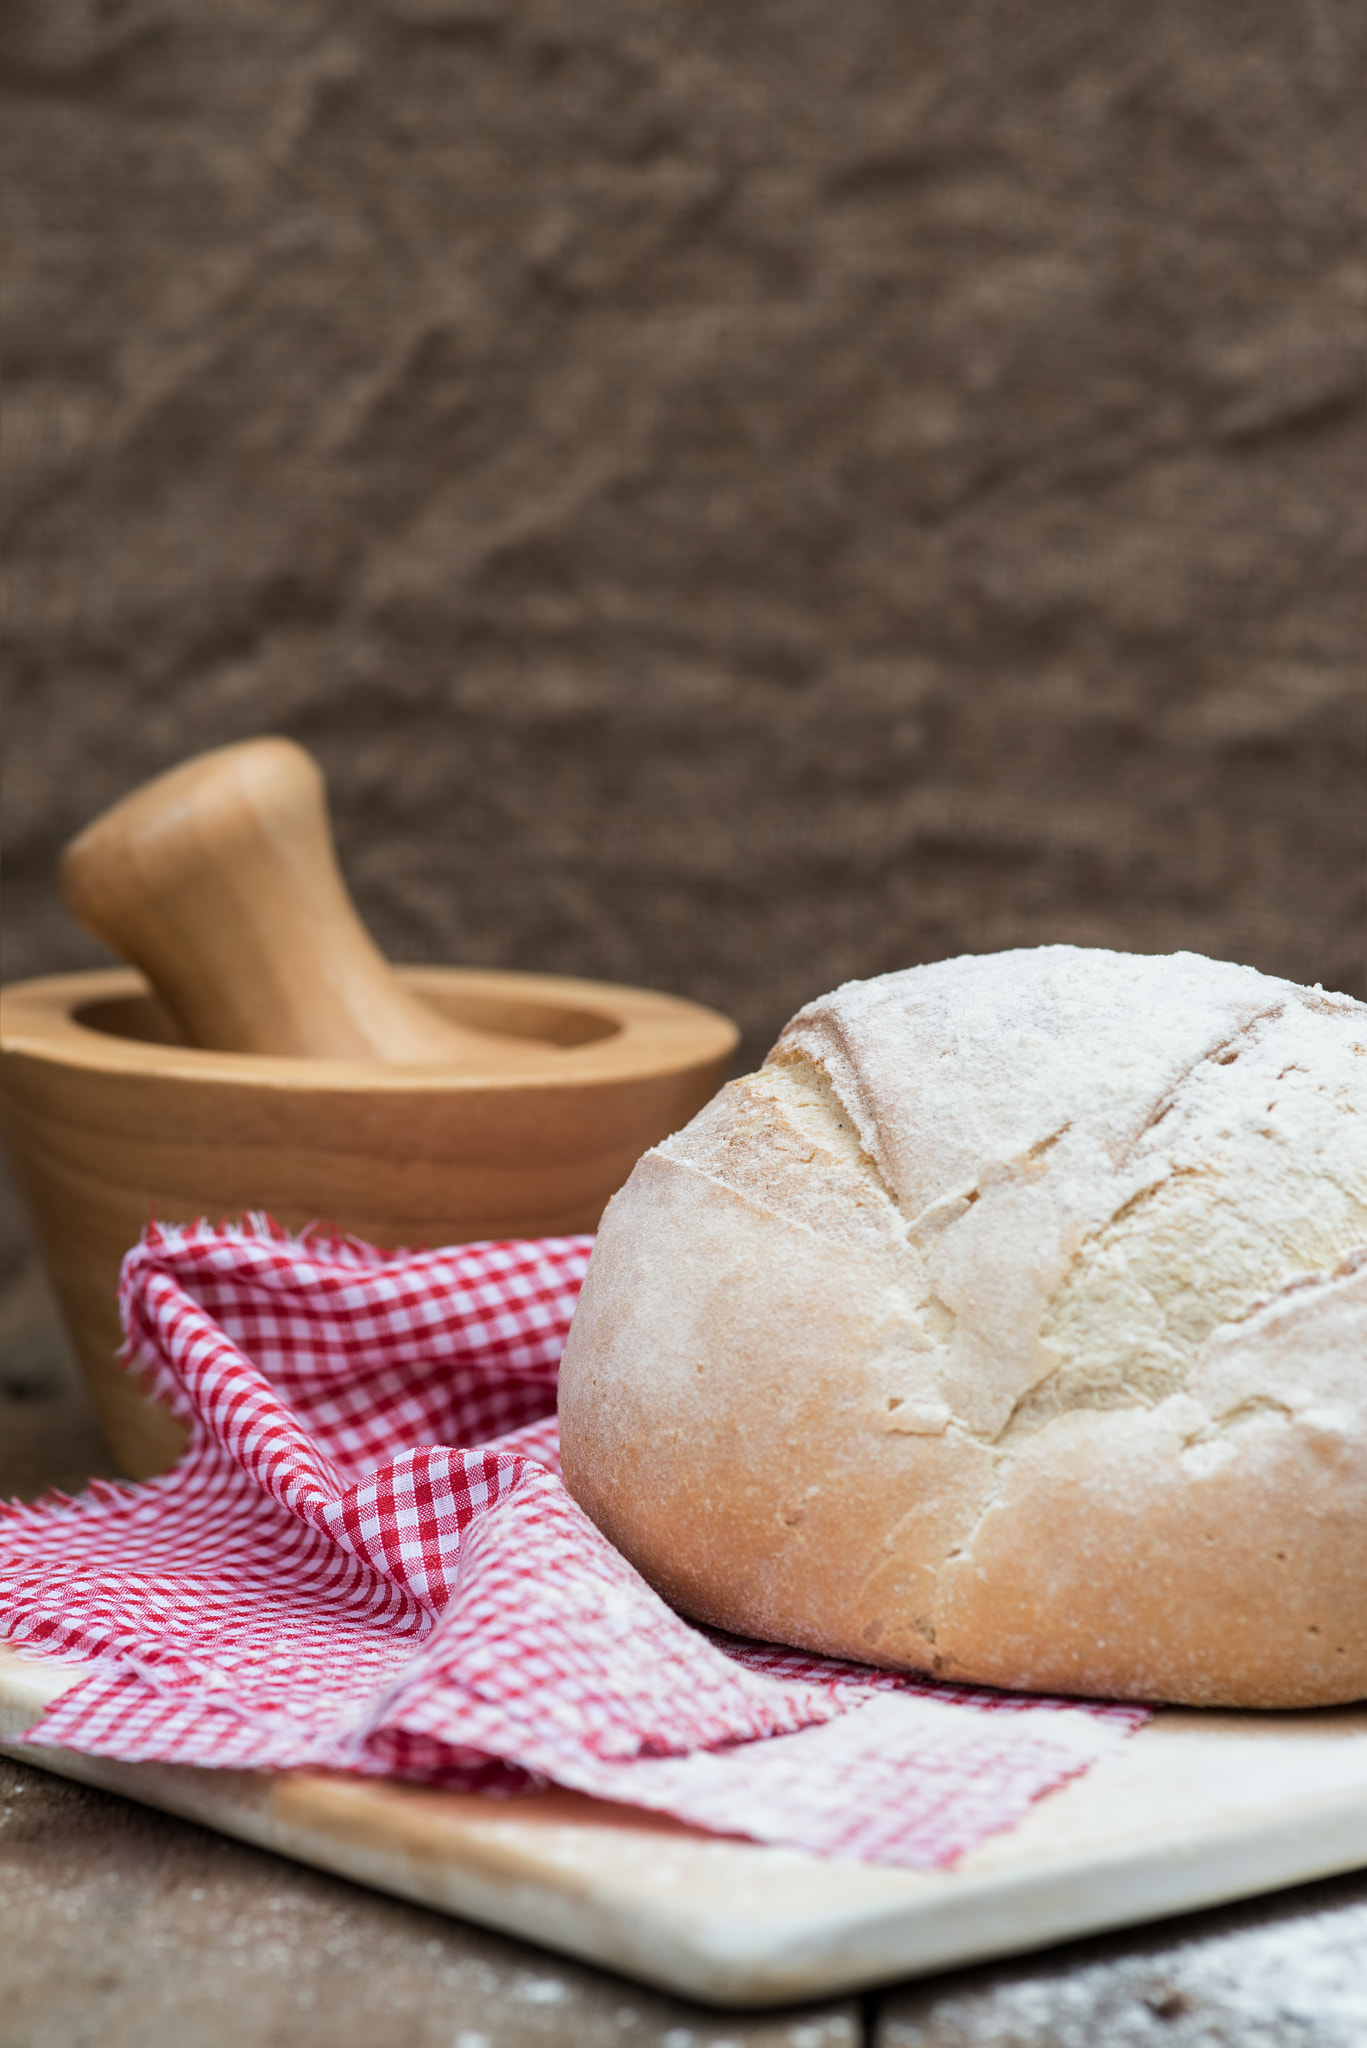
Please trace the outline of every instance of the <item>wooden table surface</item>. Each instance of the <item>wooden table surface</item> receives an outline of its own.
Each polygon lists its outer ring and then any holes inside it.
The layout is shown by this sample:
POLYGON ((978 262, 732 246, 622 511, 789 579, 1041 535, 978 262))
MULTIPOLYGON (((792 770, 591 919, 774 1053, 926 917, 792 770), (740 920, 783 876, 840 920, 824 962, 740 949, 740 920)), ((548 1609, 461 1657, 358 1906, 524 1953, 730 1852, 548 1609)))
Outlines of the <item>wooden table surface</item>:
MULTIPOLYGON (((1367 2045, 1367 1873, 1245 1904, 852 1999, 765 2015, 723 2015, 269 1856, 150 1810, 0 1758, 0 2048, 276 2048, 378 2048, 517 2048, 547 2041, 641 2048, 1164 2048, 1357 2048, 1367 2045)), ((109 1465, 69 1363, 40 1274, 30 1269, 0 1295, 0 1496, 75 1487, 109 1465)))

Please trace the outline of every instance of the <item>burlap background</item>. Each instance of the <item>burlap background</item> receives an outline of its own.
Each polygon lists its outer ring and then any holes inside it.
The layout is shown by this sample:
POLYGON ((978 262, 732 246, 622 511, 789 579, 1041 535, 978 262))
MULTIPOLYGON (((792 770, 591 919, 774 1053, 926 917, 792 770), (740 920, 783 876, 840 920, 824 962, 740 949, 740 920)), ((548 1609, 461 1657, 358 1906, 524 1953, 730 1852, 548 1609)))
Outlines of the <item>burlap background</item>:
MULTIPOLYGON (((568 971, 688 991, 739 1016, 754 1056, 796 1004, 837 981, 948 953, 1061 939, 1151 950, 1188 946, 1364 995, 1363 665, 1366 9, 1350 0, 402 0, 7 0, 0 22, 5 69, 5 978, 100 959, 59 908, 52 873, 64 837, 133 783, 207 744, 278 729, 314 748, 328 771, 343 862, 368 922, 393 956, 568 971)), ((0 1231, 7 1266, 24 1244, 13 1212, 0 1231)))

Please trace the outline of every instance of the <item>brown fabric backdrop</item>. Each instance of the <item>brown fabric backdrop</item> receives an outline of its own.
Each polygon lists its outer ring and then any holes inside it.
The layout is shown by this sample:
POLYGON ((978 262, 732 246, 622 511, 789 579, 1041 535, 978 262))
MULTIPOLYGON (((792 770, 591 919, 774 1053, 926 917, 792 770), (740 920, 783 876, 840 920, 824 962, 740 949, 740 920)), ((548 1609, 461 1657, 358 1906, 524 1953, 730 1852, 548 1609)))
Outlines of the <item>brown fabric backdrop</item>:
MULTIPOLYGON (((1364 568, 1367 12, 1358 0, 711 0, 7 0, 4 12, 6 732, 4 970, 7 979, 101 958, 60 911, 52 874, 62 840, 132 784, 202 746, 276 729, 313 747, 328 771, 343 862, 368 922, 393 956, 575 972, 687 991, 738 1015, 755 1056, 799 1001, 840 980, 954 952, 1062 940, 1160 951, 1187 946, 1364 995, 1364 568)), ((13 1212, 0 1230, 5 1264, 24 1247, 13 1212)))

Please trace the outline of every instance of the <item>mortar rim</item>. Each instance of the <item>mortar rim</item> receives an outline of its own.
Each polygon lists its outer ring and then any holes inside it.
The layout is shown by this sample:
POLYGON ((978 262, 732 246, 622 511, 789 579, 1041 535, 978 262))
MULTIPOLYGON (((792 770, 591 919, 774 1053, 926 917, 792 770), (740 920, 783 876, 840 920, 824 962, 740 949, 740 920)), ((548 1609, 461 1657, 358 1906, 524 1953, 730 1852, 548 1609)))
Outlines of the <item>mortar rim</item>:
POLYGON ((446 992, 518 1000, 562 1012, 576 1010, 612 1020, 612 1032, 578 1044, 545 1045, 544 1054, 530 1049, 525 1070, 484 1075, 455 1072, 441 1065, 407 1065, 221 1052, 118 1035, 83 1022, 78 1013, 104 1003, 154 997, 150 983, 135 969, 118 966, 30 978, 0 986, 0 1066, 31 1059, 84 1073, 265 1089, 362 1094, 518 1093, 631 1084, 729 1060, 741 1037, 732 1019, 689 999, 650 990, 565 976, 437 965, 396 965, 394 971, 420 995, 446 992))

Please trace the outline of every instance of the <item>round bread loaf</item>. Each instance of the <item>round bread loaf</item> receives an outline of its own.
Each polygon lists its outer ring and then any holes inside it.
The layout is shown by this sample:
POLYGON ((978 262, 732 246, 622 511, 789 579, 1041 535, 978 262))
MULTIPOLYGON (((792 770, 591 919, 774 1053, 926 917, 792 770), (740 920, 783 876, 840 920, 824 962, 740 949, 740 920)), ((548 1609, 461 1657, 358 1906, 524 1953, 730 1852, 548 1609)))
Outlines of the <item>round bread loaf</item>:
POLYGON ((797 1014, 760 1070, 726 1086, 687 1128, 645 1156, 606 1213, 562 1364, 560 1411, 565 1478, 574 1497, 652 1584, 687 1615, 741 1634, 992 1686, 1230 1706, 1303 1707, 1367 1697, 1367 1005, 1192 955, 1149 957, 1057 947, 955 959, 845 986, 797 1014))

